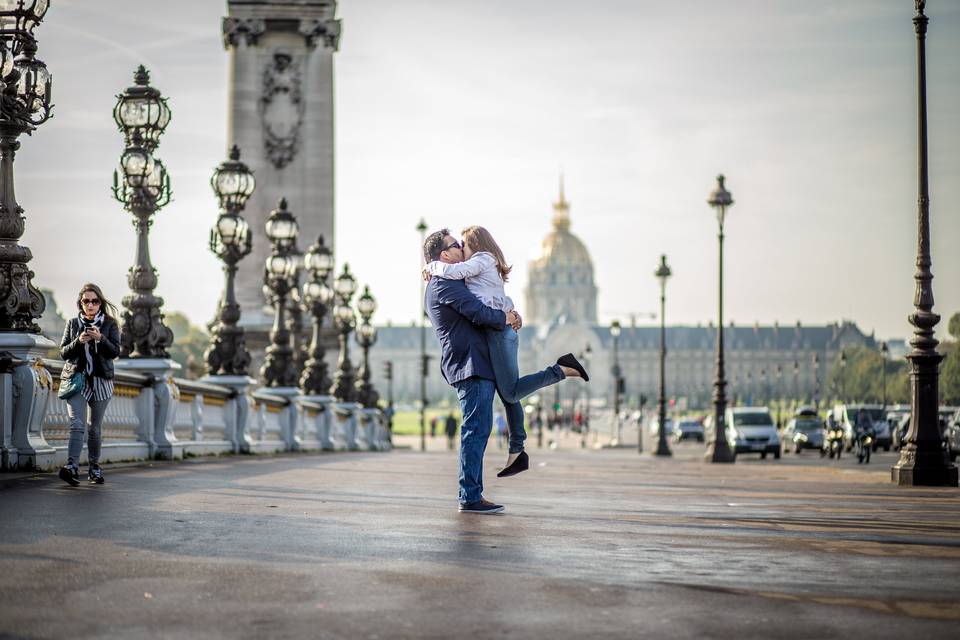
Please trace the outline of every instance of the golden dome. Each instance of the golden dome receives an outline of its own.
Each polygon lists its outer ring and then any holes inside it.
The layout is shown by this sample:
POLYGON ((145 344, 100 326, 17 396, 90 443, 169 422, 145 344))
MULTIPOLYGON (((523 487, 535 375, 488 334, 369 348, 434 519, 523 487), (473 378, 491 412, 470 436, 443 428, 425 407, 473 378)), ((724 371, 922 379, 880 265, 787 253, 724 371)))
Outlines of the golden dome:
POLYGON ((592 260, 588 251, 583 242, 569 231, 570 227, 569 203, 565 200, 563 178, 561 175, 559 198, 554 204, 553 230, 542 240, 540 256, 531 265, 536 268, 542 268, 548 266, 583 266, 592 267, 592 260))

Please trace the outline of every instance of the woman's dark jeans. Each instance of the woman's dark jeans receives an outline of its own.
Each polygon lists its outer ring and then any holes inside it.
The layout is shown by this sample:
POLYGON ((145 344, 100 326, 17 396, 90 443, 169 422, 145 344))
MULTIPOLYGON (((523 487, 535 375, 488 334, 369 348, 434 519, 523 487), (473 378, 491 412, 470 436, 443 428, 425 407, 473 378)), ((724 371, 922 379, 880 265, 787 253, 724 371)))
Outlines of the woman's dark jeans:
POLYGON ((88 461, 90 465, 99 464, 101 449, 101 427, 110 398, 100 401, 91 400, 88 402, 80 392, 66 400, 70 425, 69 431, 68 460, 67 465, 78 467, 82 449, 85 429, 87 432, 88 461), (87 408, 88 404, 90 409, 89 424, 87 422, 87 408))
POLYGON ((501 331, 490 329, 485 331, 491 361, 496 379, 496 387, 505 408, 509 429, 509 453, 517 453, 523 450, 526 437, 524 425, 524 412, 520 400, 542 388, 556 383, 566 378, 558 365, 552 365, 539 372, 520 377, 518 365, 518 351, 519 337, 512 327, 507 326, 501 331))

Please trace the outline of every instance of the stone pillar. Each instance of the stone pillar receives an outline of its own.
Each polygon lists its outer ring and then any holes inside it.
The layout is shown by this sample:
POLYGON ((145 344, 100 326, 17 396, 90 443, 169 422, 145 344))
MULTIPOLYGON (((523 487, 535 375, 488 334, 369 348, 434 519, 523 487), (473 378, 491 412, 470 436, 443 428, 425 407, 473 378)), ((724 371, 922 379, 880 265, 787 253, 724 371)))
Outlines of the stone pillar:
POLYGON ((249 393, 251 387, 257 382, 252 378, 245 375, 211 375, 203 377, 200 382, 217 385, 229 388, 235 392, 235 396, 226 402, 225 410, 227 414, 227 429, 226 438, 232 442, 234 453, 251 453, 253 449, 250 432, 253 401, 249 393))
POLYGON ((251 258, 240 263, 236 284, 237 297, 242 309, 241 323, 252 336, 248 343, 256 365, 262 358, 263 335, 268 331, 272 318, 264 311, 265 301, 261 290, 264 263, 270 252, 269 241, 261 231, 272 207, 284 196, 297 211, 302 237, 334 239, 333 225, 334 179, 333 118, 333 56, 339 44, 340 22, 335 18, 337 0, 228 0, 228 15, 223 20, 223 42, 230 56, 227 146, 238 145, 257 180, 257 188, 246 205, 245 216, 254 232, 251 258))
POLYGON ((46 413, 52 388, 52 378, 40 359, 54 343, 42 336, 24 333, 2 333, 0 337, 0 353, 11 359, 9 365, 0 375, 0 425, 2 432, 0 439, 0 466, 6 470, 29 469, 49 470, 55 467, 56 450, 45 441, 42 431, 42 423, 46 413))
POLYGON ((307 395, 298 397, 302 419, 306 420, 307 412, 306 408, 302 403, 308 403, 312 405, 321 407, 315 418, 312 425, 307 424, 305 429, 314 429, 310 439, 315 439, 319 444, 321 451, 334 451, 334 444, 330 437, 333 426, 333 417, 332 404, 334 400, 333 396, 319 395, 307 395))
POLYGON ((358 449, 357 438, 357 433, 359 425, 359 415, 363 407, 359 403, 347 402, 338 402, 333 404, 333 412, 334 418, 331 436, 335 449, 341 450, 354 451, 358 449))
POLYGON ((183 446, 177 440, 173 427, 177 404, 179 400, 179 391, 173 380, 173 376, 182 366, 170 359, 149 358, 120 358, 115 361, 115 369, 122 371, 127 371, 151 376, 153 381, 144 391, 141 398, 145 405, 139 408, 144 427, 143 438, 149 443, 151 456, 166 459, 178 459, 183 457, 183 446))

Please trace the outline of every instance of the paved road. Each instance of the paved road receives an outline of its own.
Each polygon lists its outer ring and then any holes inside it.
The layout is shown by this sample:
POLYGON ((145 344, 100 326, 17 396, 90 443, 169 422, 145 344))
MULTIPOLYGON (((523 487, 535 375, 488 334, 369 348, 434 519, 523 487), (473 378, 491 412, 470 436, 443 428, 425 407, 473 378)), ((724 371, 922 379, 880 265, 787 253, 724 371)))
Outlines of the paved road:
POLYGON ((960 625, 960 490, 902 489, 888 484, 890 453, 865 469, 849 459, 828 466, 812 456, 789 456, 778 462, 741 458, 735 466, 706 465, 699 461, 700 446, 688 445, 669 460, 641 457, 631 450, 531 449, 533 470, 509 480, 493 477, 502 455, 494 449, 487 463, 487 496, 508 505, 504 516, 459 515, 456 511, 455 457, 447 451, 236 457, 111 468, 106 486, 69 488, 49 475, 18 480, 0 491, 0 638, 303 638, 496 637, 856 638, 955 637, 960 625))

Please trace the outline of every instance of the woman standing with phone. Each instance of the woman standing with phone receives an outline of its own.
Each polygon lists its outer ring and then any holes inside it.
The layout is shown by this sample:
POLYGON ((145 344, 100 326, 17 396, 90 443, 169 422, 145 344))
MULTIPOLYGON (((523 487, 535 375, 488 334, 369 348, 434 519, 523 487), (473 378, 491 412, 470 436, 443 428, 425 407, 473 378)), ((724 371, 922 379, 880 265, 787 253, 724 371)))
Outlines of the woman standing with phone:
POLYGON ((66 368, 72 365, 77 373, 83 374, 84 383, 77 392, 66 398, 70 425, 67 464, 59 470, 59 477, 72 486, 79 485, 79 463, 86 429, 89 467, 88 476, 90 483, 103 484, 104 478, 99 463, 101 447, 101 427, 107 407, 113 394, 114 360, 120 354, 120 331, 115 317, 118 309, 104 297, 100 288, 91 282, 83 285, 77 297, 78 316, 67 321, 61 343, 60 353, 66 368), (89 421, 86 415, 89 406, 89 421))

